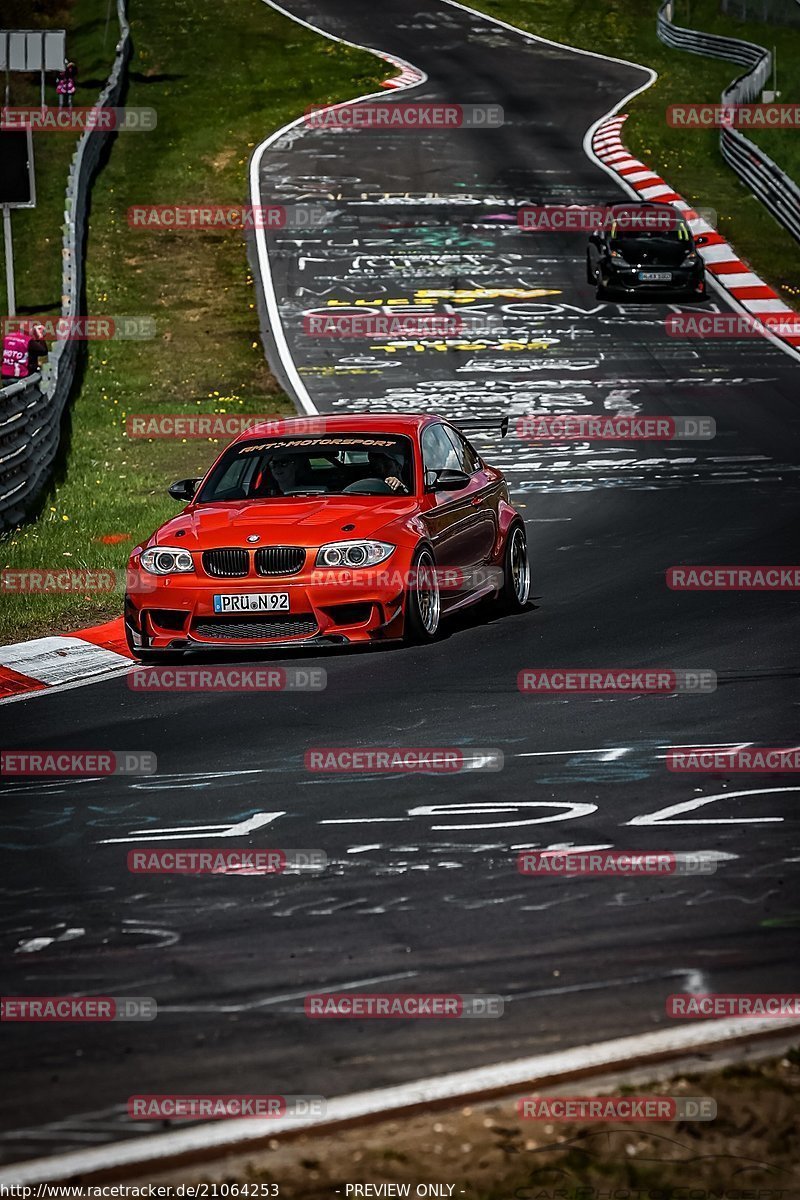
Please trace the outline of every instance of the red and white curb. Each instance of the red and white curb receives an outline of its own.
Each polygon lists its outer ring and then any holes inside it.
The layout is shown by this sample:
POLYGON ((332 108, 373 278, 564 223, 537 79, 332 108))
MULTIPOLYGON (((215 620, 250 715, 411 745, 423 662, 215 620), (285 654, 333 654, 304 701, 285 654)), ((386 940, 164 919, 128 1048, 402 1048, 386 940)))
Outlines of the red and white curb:
MULTIPOLYGON (((698 250, 705 263, 708 274, 740 308, 757 319, 766 316, 790 320, 797 317, 796 311, 789 308, 773 289, 751 270, 724 238, 710 225, 659 175, 629 152, 624 146, 621 135, 628 114, 617 114, 601 122, 595 130, 591 142, 591 150, 603 166, 618 177, 627 188, 644 200, 671 204, 684 213, 695 237, 700 239, 698 250)), ((774 339, 794 348, 800 347, 800 334, 775 335, 774 339)))
POLYGON ((83 682, 127 669, 133 660, 125 642, 122 617, 112 621, 65 636, 50 636, 0 647, 0 703, 23 699, 32 694, 83 682))
POLYGON ((388 53, 382 52, 377 52, 381 58, 395 67, 396 67, 400 74, 384 81, 381 86, 387 89, 402 89, 415 86, 426 81, 427 75, 418 68, 407 62, 388 53))

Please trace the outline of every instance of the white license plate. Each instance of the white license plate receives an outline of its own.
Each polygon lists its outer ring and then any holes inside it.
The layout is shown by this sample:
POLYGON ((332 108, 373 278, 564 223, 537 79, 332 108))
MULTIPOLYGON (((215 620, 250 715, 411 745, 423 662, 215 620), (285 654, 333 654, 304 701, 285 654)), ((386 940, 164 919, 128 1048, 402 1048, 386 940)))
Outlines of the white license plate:
POLYGON ((271 593, 253 593, 223 594, 213 595, 214 613, 265 612, 281 611, 286 612, 290 611, 289 592, 273 592, 271 593))
POLYGON ((672 282, 672 272, 666 271, 639 271, 639 278, 641 282, 672 282))

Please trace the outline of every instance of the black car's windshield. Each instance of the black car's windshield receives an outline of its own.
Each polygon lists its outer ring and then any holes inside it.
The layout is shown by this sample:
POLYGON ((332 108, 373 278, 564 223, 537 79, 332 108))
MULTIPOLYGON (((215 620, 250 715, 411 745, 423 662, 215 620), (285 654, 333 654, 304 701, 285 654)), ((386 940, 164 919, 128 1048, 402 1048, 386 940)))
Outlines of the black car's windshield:
POLYGON ((374 495, 409 494, 413 489, 413 458, 410 440, 406 437, 380 434, 341 433, 311 437, 253 439, 232 445, 223 456, 196 497, 198 503, 277 498, 284 496, 350 494, 374 495))

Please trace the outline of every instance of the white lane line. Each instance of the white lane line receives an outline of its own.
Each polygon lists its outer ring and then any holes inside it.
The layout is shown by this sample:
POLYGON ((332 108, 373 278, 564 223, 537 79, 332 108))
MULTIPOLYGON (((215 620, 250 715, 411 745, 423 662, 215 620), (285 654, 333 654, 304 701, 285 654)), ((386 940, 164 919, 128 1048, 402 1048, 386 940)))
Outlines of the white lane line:
MULTIPOLYGON (((582 845, 576 846, 568 842, 552 843, 542 849, 541 853, 563 851, 569 851, 570 854, 578 854, 605 850, 613 848, 612 844, 582 845)), ((520 850, 524 851, 537 849, 536 844, 529 842, 509 846, 510 850, 520 850)))
MULTIPOLYGON (((315 990, 306 988, 302 990, 239 1004, 218 1004, 158 1005, 159 1012, 174 1012, 240 1013, 262 1008, 292 1000, 303 999, 315 990)), ((407 971, 351 981, 347 983, 330 985, 316 989, 316 993, 323 994, 350 990, 359 987, 396 980, 414 978, 419 973, 415 971, 407 971)))
POLYGON ((248 834, 271 823, 280 817, 286 815, 285 811, 258 812, 251 817, 235 824, 224 824, 212 826, 194 826, 139 830, 134 830, 125 836, 100 840, 95 844, 117 844, 140 842, 199 839, 214 838, 229 838, 248 834))
POLYGON ((673 978, 685 979, 684 987, 687 992, 697 995, 708 989, 704 973, 689 969, 674 969, 669 971, 598 980, 583 983, 559 985, 541 989, 536 989, 502 996, 504 1003, 541 997, 574 994, 613 988, 617 989, 633 985, 673 978))
POLYGON ((320 821, 319 824, 324 825, 355 824, 403 822, 410 818, 404 817, 386 817, 384 818, 362 818, 340 819, 328 819, 320 821))
POLYGON ((599 754, 606 755, 613 754, 616 758, 626 753, 631 749, 630 747, 611 749, 607 748, 584 749, 549 751, 527 752, 519 752, 512 757, 540 757, 563 756, 570 756, 574 754, 599 754))
POLYGON ((268 1139, 299 1129, 322 1132, 345 1121, 371 1121, 419 1108, 454 1107, 469 1098, 473 1103, 505 1094, 520 1094, 546 1082, 550 1086, 588 1073, 603 1074, 644 1064, 725 1047, 734 1042, 800 1028, 800 1021, 792 1018, 734 1018, 715 1021, 692 1021, 678 1028, 670 1028, 423 1079, 396 1086, 332 1098, 327 1104, 326 1116, 310 1119, 288 1117, 271 1120, 267 1132, 261 1119, 208 1122, 187 1129, 142 1136, 119 1143, 16 1164, 0 1169, 0 1185, 29 1185, 56 1180, 62 1183, 80 1176, 84 1184, 101 1171, 128 1169, 167 1170, 174 1158, 191 1153, 207 1159, 265 1143, 268 1139))
POLYGON ((694 811, 715 801, 742 797, 755 796, 786 792, 800 791, 800 786, 791 785, 775 787, 748 789, 730 792, 723 792, 708 796, 701 796, 659 809, 655 812, 636 817, 626 823, 628 825, 692 825, 777 823, 786 820, 781 816, 774 816, 750 818, 698 818, 674 820, 670 818, 679 813, 694 811))
MULTIPOLYGON (((270 331, 280 359, 299 405, 306 414, 316 415, 319 411, 300 376, 290 350, 283 325, 273 277, 265 230, 257 227, 255 233, 262 285, 270 323, 270 331)), ((332 41, 369 52, 386 61, 405 66, 409 71, 418 72, 420 79, 397 86, 394 91, 401 91, 413 86, 421 86, 429 77, 417 67, 394 57, 386 59, 381 51, 346 40, 317 27, 289 12, 273 0, 262 0, 282 15, 332 41)), ((302 115, 271 134, 255 149, 250 165, 250 183, 251 199, 254 207, 262 204, 260 175, 261 163, 265 151, 289 131, 298 127, 306 121, 306 116, 302 115)), ((386 89, 319 109, 317 113, 356 104, 371 99, 386 98, 386 89)))
POLYGON ((46 937, 42 936, 30 939, 24 942, 17 947, 14 952, 15 954, 28 953, 34 953, 51 945, 55 941, 55 937, 46 937))

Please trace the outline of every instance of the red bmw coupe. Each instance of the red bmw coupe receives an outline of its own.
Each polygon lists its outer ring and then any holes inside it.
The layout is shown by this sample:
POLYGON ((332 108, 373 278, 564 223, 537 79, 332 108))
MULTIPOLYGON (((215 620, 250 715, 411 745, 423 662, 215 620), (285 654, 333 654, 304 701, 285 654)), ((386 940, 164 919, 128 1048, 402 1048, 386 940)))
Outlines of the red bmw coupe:
POLYGON ((511 504, 503 474, 487 464, 459 429, 434 415, 367 415, 291 419, 253 426, 227 446, 202 480, 183 480, 169 487, 171 497, 189 504, 131 553, 125 602, 125 631, 132 654, 143 660, 172 657, 176 652, 205 648, 317 647, 400 639, 425 643, 435 638, 442 616, 490 596, 506 611, 523 611, 529 600, 530 570, 523 519, 511 504))

